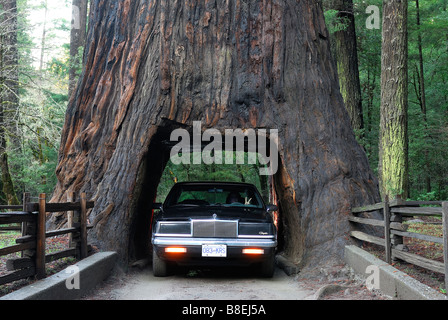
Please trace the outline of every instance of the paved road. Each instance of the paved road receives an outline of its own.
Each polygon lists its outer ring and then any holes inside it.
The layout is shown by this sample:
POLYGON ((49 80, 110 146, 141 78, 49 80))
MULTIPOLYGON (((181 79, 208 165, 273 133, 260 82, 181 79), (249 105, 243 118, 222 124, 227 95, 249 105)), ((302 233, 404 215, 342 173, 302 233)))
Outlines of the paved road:
POLYGON ((314 295, 315 291, 303 287, 292 277, 288 277, 282 270, 277 269, 272 279, 266 279, 255 276, 248 270, 240 269, 232 272, 219 270, 181 270, 174 275, 164 278, 157 278, 153 276, 151 268, 149 267, 143 270, 127 276, 121 285, 99 290, 90 294, 86 299, 134 300, 312 300, 314 295))

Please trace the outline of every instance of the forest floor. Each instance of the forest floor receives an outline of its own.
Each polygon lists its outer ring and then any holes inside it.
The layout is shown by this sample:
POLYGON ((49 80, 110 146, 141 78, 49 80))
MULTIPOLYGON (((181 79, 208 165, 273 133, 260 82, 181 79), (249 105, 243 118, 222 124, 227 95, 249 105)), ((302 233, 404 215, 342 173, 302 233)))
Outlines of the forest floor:
MULTIPOLYGON (((49 254, 67 249, 69 240, 67 235, 50 238, 48 238, 46 244, 46 254, 49 254)), ((60 271, 77 262, 77 259, 68 257, 55 261, 46 264, 46 268, 47 276, 50 276, 60 271)), ((0 297, 10 293, 23 287, 31 284, 37 280, 31 279, 25 279, 17 281, 8 284, 0 285, 0 297)), ((4 233, 0 232, 0 248, 15 245, 15 240, 21 236, 19 232, 6 232, 4 233)), ((6 263, 9 259, 20 258, 20 253, 17 253, 4 256, 0 256, 0 277, 12 273, 6 269, 6 263)))

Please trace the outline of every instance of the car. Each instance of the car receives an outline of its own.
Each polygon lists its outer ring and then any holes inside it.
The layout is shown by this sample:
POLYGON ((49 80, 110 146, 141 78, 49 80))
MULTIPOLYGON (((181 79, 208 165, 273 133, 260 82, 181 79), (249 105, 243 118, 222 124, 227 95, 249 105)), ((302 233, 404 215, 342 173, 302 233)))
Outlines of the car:
POLYGON ((275 269, 275 254, 277 246, 277 229, 273 221, 273 213, 279 209, 274 205, 266 205, 256 187, 252 184, 232 182, 183 182, 174 185, 163 203, 155 203, 153 208, 158 210, 154 217, 152 236, 152 262, 154 276, 159 277, 167 276, 172 266, 250 266, 256 267, 262 277, 272 277, 275 269))

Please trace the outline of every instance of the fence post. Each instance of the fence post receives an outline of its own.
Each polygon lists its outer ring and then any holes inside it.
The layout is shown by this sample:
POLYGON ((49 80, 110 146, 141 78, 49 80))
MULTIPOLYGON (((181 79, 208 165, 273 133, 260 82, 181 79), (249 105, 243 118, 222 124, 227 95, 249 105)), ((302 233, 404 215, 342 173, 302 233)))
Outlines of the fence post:
MULTIPOLYGON (((403 245, 404 241, 402 236, 393 234, 390 238, 391 244, 392 247, 398 250, 402 250, 403 245)), ((391 215, 390 221, 393 222, 402 223, 403 221, 402 214, 400 213, 395 213, 391 215)), ((401 196, 396 196, 396 202, 395 200, 397 206, 403 206, 406 204, 401 200, 401 196)), ((397 257, 396 259, 392 254, 392 257, 391 255, 392 261, 397 261, 397 257)))
MULTIPOLYGON (((28 208, 27 207, 30 200, 30 193, 23 193, 22 206, 23 206, 22 209, 23 212, 27 212, 28 210, 28 208)), ((21 233, 22 237, 26 236, 28 231, 28 223, 26 222, 22 222, 21 227, 21 233)), ((25 257, 25 253, 23 250, 21 253, 21 257, 23 258, 25 257)))
MULTIPOLYGON (((28 210, 28 208, 27 207, 30 200, 30 193, 23 193, 22 206, 23 206, 22 209, 23 212, 27 212, 28 210)), ((27 224, 26 222, 22 222, 22 236, 25 236, 26 234, 27 224)))
POLYGON ((85 259, 88 255, 87 240, 87 206, 86 193, 82 193, 80 199, 81 210, 80 219, 80 247, 81 259, 85 259))
POLYGON ((46 194, 43 193, 39 195, 39 209, 37 221, 36 258, 36 274, 38 279, 42 279, 46 277, 45 262, 46 233, 46 225, 45 227, 46 219, 46 194))
POLYGON ((445 281, 445 290, 448 290, 448 202, 443 202, 442 205, 442 215, 443 235, 443 243, 444 261, 445 281))
MULTIPOLYGON (((68 211, 67 214, 67 222, 68 228, 72 228, 74 225, 73 221, 74 219, 74 212, 72 211, 68 211)), ((68 192, 67 195, 67 202, 72 203, 70 202, 75 202, 75 193, 73 192, 68 192)), ((69 247, 71 248, 76 247, 76 243, 74 243, 73 238, 73 233, 70 233, 69 236, 69 247)))
POLYGON ((390 212, 389 201, 389 197, 390 196, 386 195, 384 201, 383 211, 384 215, 384 226, 385 244, 386 262, 389 264, 393 263, 392 262, 391 242, 390 225, 390 212))

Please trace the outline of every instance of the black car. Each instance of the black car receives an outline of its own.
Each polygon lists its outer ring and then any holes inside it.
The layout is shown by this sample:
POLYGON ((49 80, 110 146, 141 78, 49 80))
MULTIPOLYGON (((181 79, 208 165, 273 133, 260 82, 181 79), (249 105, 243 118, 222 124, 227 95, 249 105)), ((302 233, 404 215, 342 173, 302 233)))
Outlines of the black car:
POLYGON ((272 215, 278 208, 273 205, 265 205, 259 193, 254 185, 245 183, 215 182, 188 182, 176 184, 171 190, 163 204, 155 204, 154 209, 160 209, 159 213, 155 215, 152 238, 153 252, 153 272, 156 277, 167 276, 168 267, 172 265, 195 266, 243 266, 256 265, 262 276, 267 277, 272 277, 274 272, 274 258, 277 245, 277 232, 272 215))

